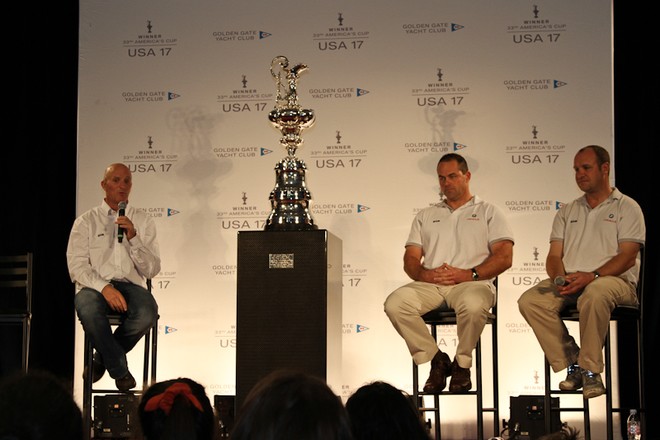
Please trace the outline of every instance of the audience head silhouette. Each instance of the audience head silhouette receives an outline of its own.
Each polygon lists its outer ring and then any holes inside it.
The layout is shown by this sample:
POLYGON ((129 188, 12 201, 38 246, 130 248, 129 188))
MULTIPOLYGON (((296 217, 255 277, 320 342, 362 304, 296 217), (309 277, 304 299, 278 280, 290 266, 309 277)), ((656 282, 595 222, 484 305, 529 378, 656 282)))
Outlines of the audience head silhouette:
POLYGON ((203 386, 192 379, 186 378, 179 378, 156 383, 149 387, 142 396, 138 408, 139 419, 143 435, 146 440, 212 440, 216 432, 215 413, 203 386))
POLYGON ((230 436, 231 440, 352 440, 348 416, 341 400, 322 379, 305 373, 282 370, 277 370, 268 375, 255 384, 246 397, 230 436))
POLYGON ((81 411, 73 398, 71 391, 54 375, 45 371, 31 371, 27 374, 23 372, 6 377, 0 385, 0 438, 4 440, 82 440, 82 416, 81 411))
POLYGON ((353 393, 346 402, 346 408, 348 412, 355 440, 429 440, 430 437, 413 402, 407 394, 390 384, 382 381, 375 381, 362 386, 353 393))

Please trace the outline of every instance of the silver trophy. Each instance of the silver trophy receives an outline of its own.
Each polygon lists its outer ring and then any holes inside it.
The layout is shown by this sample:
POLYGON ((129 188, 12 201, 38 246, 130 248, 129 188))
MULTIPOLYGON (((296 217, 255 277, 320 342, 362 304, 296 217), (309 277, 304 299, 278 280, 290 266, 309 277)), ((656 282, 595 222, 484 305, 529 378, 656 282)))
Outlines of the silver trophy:
POLYGON ((276 179, 276 184, 269 197, 272 209, 265 225, 265 231, 296 231, 317 229, 309 210, 310 193, 306 186, 305 180, 306 164, 295 156, 297 149, 303 142, 301 135, 302 130, 311 127, 316 119, 312 109, 304 109, 298 104, 297 85, 299 75, 307 69, 306 64, 300 64, 290 67, 288 59, 283 56, 277 56, 272 60, 270 70, 277 83, 276 103, 274 109, 268 115, 269 120, 281 133, 280 144, 286 148, 288 155, 275 165, 276 179))

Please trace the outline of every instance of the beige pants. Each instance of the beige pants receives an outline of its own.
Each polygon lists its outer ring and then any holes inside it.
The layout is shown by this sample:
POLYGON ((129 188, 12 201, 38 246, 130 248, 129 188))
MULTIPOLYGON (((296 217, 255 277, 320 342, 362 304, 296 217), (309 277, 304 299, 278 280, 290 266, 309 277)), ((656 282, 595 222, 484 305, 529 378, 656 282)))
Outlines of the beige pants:
POLYGON ((575 362, 582 368, 597 373, 602 373, 604 369, 602 349, 609 326, 611 312, 618 305, 638 305, 635 286, 619 277, 611 276, 602 276, 587 285, 583 292, 577 295, 560 295, 550 279, 542 281, 522 294, 518 301, 519 309, 522 315, 532 328, 554 372, 559 372, 575 362), (573 337, 569 335, 566 325, 559 317, 560 310, 566 305, 577 304, 579 315, 580 346, 577 345, 573 337))
POLYGON ((489 283, 484 281, 466 282, 453 286, 443 286, 430 283, 415 281, 399 288, 390 294, 384 304, 385 312, 396 330, 405 341, 414 361, 418 365, 430 361, 438 351, 438 346, 421 317, 424 314, 439 307, 446 302, 447 306, 455 310, 457 315, 457 330, 458 342, 455 359, 460 367, 469 369, 472 365, 472 353, 486 324, 491 308, 495 303, 495 295, 489 283))

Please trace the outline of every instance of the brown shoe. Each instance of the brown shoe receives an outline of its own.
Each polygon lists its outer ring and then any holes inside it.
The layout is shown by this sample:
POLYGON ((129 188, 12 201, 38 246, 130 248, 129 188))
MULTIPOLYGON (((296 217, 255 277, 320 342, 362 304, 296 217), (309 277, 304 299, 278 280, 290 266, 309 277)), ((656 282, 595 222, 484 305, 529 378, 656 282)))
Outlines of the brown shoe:
POLYGON ((472 387, 471 380, 471 374, 469 368, 463 368, 458 365, 455 358, 451 366, 451 379, 449 387, 449 391, 452 393, 458 393, 465 392, 469 391, 472 387))
POLYGON ((422 390, 426 393, 440 393, 446 386, 446 380, 448 375, 449 377, 451 370, 451 362, 447 354, 439 350, 431 361, 431 369, 429 377, 422 390))

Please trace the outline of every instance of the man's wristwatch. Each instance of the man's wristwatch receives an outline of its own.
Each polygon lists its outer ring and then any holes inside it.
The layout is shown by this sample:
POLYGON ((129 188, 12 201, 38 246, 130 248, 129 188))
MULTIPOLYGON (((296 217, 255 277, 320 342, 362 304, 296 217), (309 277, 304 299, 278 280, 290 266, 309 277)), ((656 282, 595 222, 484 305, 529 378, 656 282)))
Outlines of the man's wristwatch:
POLYGON ((477 281, 479 279, 479 275, 477 271, 476 272, 476 268, 473 268, 471 269, 472 273, 472 277, 473 281, 477 281))
POLYGON ((592 271, 592 272, 594 275, 594 279, 596 279, 600 277, 600 275, 598 271, 592 271))

